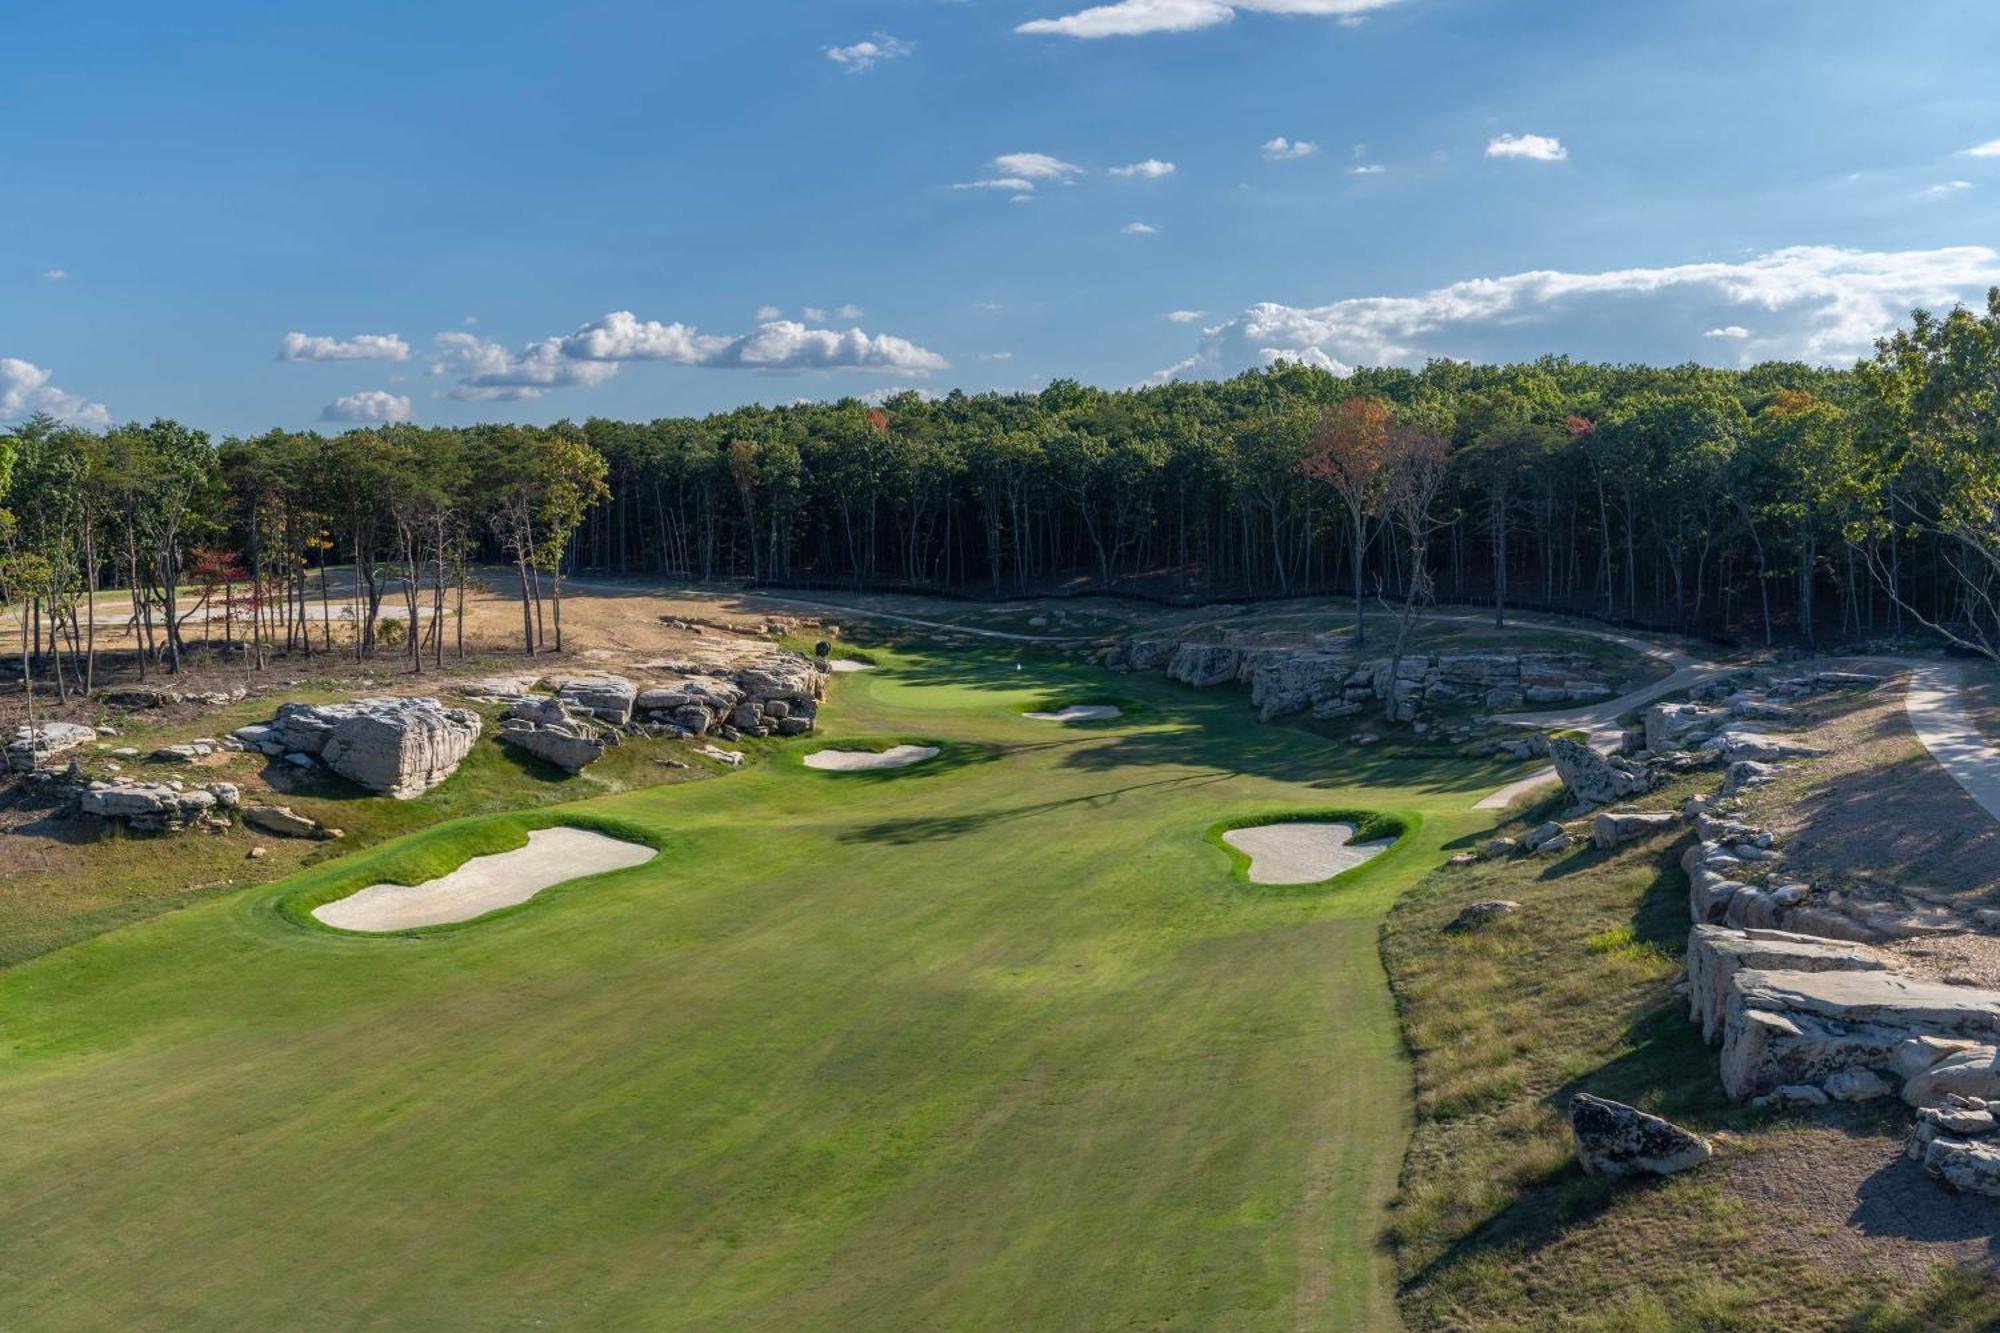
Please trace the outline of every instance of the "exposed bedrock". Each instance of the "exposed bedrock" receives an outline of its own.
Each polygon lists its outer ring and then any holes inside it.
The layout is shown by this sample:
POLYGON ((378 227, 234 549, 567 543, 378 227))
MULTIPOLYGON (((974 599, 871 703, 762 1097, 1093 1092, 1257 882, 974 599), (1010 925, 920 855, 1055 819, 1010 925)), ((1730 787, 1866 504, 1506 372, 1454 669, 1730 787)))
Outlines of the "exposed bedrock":
POLYGON ((416 796, 447 779, 468 753, 482 730, 479 714, 466 709, 448 708, 432 697, 382 697, 332 704, 286 703, 269 724, 238 729, 235 738, 272 756, 304 756, 369 791, 402 800, 416 796))

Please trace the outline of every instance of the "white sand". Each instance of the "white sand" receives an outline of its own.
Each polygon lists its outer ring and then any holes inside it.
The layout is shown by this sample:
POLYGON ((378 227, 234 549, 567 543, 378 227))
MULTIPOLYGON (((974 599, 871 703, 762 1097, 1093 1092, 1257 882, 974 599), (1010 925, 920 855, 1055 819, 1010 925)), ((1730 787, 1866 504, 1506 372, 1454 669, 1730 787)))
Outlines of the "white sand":
POLYGON ((1109 705, 1071 705, 1056 711, 1046 711, 1028 712, 1023 715, 1029 719, 1064 723, 1080 721, 1111 719, 1123 715, 1120 707, 1109 705))
POLYGON ((655 849, 585 829, 560 827, 530 831, 525 848, 472 858, 445 876, 413 886, 384 883, 368 886, 347 897, 315 908, 312 915, 326 924, 347 930, 385 932, 462 921, 527 901, 545 889, 577 879, 643 864, 657 855, 655 849))
POLYGON ((874 664, 851 659, 833 659, 828 666, 833 673, 847 673, 875 670, 874 664))
POLYGON ((898 745, 880 753, 863 751, 824 750, 807 755, 803 761, 807 767, 821 770, 845 772, 903 768, 929 759, 939 754, 938 748, 931 746, 898 745))
POLYGON ((1363 863, 1393 844, 1393 838, 1358 844, 1350 842, 1356 828, 1345 822, 1285 822, 1230 830, 1223 834, 1225 842, 1252 858, 1248 876, 1252 883, 1276 885, 1316 883, 1363 863))

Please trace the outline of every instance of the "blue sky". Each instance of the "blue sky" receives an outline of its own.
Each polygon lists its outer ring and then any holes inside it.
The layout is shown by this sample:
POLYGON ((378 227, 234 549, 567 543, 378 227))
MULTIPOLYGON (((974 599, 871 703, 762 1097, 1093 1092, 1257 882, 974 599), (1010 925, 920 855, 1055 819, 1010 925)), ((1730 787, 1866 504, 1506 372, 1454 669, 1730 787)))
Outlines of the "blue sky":
POLYGON ((1521 0, 1130 0, 1094 11, 1078 0, 740 0, 739 4, 543 3, 98 3, 11 12, 0 74, 0 421, 43 407, 88 423, 166 415, 229 434, 405 416, 421 422, 653 416, 906 388, 1035 388, 1060 374, 1108 385, 1233 372, 1283 354, 1331 365, 1559 353, 1614 360, 1848 359, 1914 304, 1977 298, 2000 279, 2000 7, 1971 0, 1594 3, 1521 0))

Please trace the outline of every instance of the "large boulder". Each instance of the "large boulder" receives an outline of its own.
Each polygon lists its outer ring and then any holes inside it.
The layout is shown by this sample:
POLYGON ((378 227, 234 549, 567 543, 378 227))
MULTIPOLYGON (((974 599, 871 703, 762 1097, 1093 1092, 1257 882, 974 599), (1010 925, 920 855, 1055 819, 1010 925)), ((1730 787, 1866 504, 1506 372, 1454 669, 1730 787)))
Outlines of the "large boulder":
POLYGON ((1317 712, 1329 707, 1345 710, 1349 705, 1345 688, 1350 666, 1344 657, 1315 651, 1264 655, 1251 672, 1251 703, 1262 721, 1309 710, 1317 712))
POLYGON ((1822 749, 1807 745, 1795 740, 1746 729, 1738 729, 1737 724, 1730 724, 1717 738, 1725 758, 1728 762, 1749 761, 1766 764, 1788 760, 1819 757, 1827 753, 1822 749))
POLYGON ((6 747, 7 768, 16 772, 27 772, 37 768, 45 759, 74 749, 97 738, 95 727, 60 721, 43 722, 34 728, 24 725, 17 727, 14 737, 6 747))
POLYGON ((1739 1100, 1789 1084, 1819 1084, 1844 1069, 1869 1069, 1912 1080, 1958 1049, 1952 1042, 1991 1046, 2000 1039, 2000 992, 1920 981, 1885 970, 1802 971, 1743 969, 1730 982, 1723 1028, 1721 1070, 1725 1092, 1739 1100))
POLYGON ((1681 822, 1677 814, 1670 811, 1616 811, 1599 814, 1592 823, 1592 840, 1599 849, 1608 849, 1636 839, 1652 836, 1675 829, 1681 822))
POLYGON ((588 714, 607 722, 621 725, 630 720, 639 691, 635 683, 626 677, 607 673, 565 678, 555 682, 558 699, 574 711, 588 714))
POLYGON ((1176 647, 1167 662, 1166 673, 1171 679, 1193 686, 1205 688, 1236 680, 1242 659, 1241 650, 1232 646, 1183 643, 1176 647))
POLYGON ((77 811, 136 832, 169 833, 185 829, 217 809, 235 808, 239 798, 237 788, 224 782, 204 788, 181 788, 153 782, 92 782, 77 798, 77 811))
POLYGON ((1709 1141, 1668 1121, 1619 1102, 1579 1093, 1572 1098, 1567 1112, 1580 1164, 1589 1174, 1607 1176, 1670 1175, 1696 1167, 1713 1155, 1709 1141))
POLYGON ((317 821, 299 814, 287 806, 254 804, 243 808, 242 815, 245 825, 276 836, 294 838, 325 838, 328 830, 317 821))
POLYGON ((1670 704, 1658 704, 1646 710, 1643 716, 1647 748, 1658 750, 1677 748, 1684 737, 1712 726, 1721 720, 1711 711, 1694 704, 1670 704))
POLYGON ((1691 1018, 1701 1029, 1704 1039, 1712 1043, 1722 1038, 1729 1001, 1737 975, 1746 970, 1811 972, 1834 971, 1884 971, 1891 965, 1887 957, 1869 946, 1768 929, 1736 929, 1699 923, 1690 930, 1686 956, 1691 1018))
POLYGON ((481 718, 470 710, 445 707, 433 697, 379 697, 338 704, 286 703, 261 735, 240 738, 269 754, 315 756, 327 769, 370 791, 400 799, 413 798, 448 778, 469 751, 481 732, 481 718))
POLYGON ((527 699, 511 707, 500 725, 499 740, 574 775, 601 757, 606 748, 604 735, 586 711, 578 710, 559 699, 527 699))
POLYGON ((1573 798, 1580 802, 1597 805, 1607 804, 1651 791, 1658 780, 1645 769, 1621 758, 1605 758, 1586 745, 1559 736, 1550 741, 1550 757, 1560 779, 1573 798))
POLYGON ((800 702, 816 700, 824 694, 826 676, 808 659, 796 653, 785 653, 759 659, 737 669, 734 674, 734 683, 746 697, 762 702, 777 700, 800 702))

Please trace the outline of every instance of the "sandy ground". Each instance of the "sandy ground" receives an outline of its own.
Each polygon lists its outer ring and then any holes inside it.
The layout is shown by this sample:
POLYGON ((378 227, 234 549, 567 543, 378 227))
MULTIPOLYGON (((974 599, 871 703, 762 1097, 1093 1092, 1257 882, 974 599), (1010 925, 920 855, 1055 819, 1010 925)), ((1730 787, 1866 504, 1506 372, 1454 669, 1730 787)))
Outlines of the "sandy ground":
POLYGON ((1349 823, 1284 822, 1225 831, 1224 841, 1250 857, 1249 881, 1259 884, 1284 885, 1313 883, 1329 878, 1366 861, 1392 845, 1393 839, 1356 844, 1350 841, 1356 829, 1349 823))
POLYGON ((645 863, 657 855, 655 849, 588 830, 560 827, 529 832, 527 846, 512 851, 472 858, 447 875, 418 885, 376 884, 314 910, 313 916, 326 924, 350 931, 386 932, 461 921, 524 902, 544 890, 569 881, 645 863))
POLYGON ((1055 711, 1042 711, 1028 712, 1022 715, 1029 719, 1062 723, 1118 718, 1123 713, 1119 707, 1110 705, 1071 705, 1055 711))
POLYGON ((875 669, 873 664, 851 659, 834 659, 829 663, 829 667, 832 672, 838 674, 869 671, 875 669))
POLYGON ((896 745, 883 752, 824 750, 807 755, 802 762, 808 767, 824 771, 847 772, 904 768, 934 757, 939 753, 939 748, 931 746, 896 745))

